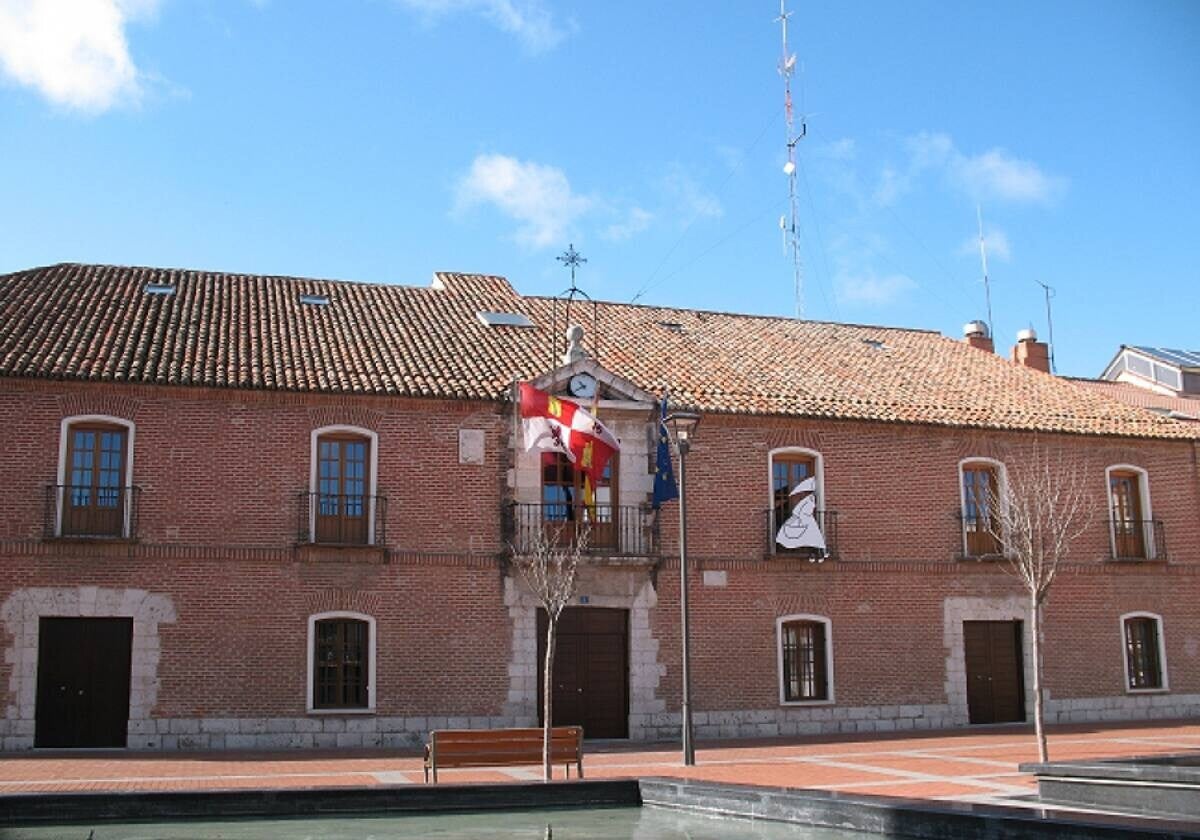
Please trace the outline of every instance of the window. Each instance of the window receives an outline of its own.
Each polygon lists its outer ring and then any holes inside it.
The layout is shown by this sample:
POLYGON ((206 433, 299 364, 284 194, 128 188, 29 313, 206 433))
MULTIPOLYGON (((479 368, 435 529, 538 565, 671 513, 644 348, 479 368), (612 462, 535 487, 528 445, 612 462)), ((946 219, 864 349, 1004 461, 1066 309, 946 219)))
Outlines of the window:
POLYGON ((1117 559, 1140 559, 1153 558, 1155 554, 1152 536, 1148 539, 1150 522, 1148 488, 1145 471, 1137 467, 1119 464, 1107 470, 1110 511, 1110 522, 1113 557, 1117 559))
POLYGON ((374 621, 371 617, 354 613, 328 613, 309 617, 309 711, 370 711, 374 710, 373 679, 375 655, 374 621))
POLYGON ((823 468, 821 456, 814 451, 799 449, 772 451, 769 458, 771 502, 768 537, 772 553, 796 553, 807 554, 820 553, 817 549, 807 548, 787 549, 777 544, 776 537, 779 530, 792 514, 794 507, 811 494, 804 492, 793 495, 793 491, 803 482, 812 479, 812 495, 815 505, 815 519, 825 539, 828 553, 832 554, 834 542, 830 520, 824 509, 823 488, 823 468))
POLYGON ((378 501, 375 492, 377 435, 369 430, 343 426, 321 428, 313 432, 313 462, 309 497, 310 533, 314 542, 326 544, 355 545, 375 545, 375 525, 378 501))
POLYGON ((832 643, 829 620, 821 616, 795 615, 779 619, 777 624, 780 664, 780 700, 781 704, 832 702, 832 643))
POLYGON ((1165 666, 1165 653, 1161 629, 1161 617, 1150 613, 1135 613, 1122 616, 1122 622, 1125 656, 1126 688, 1130 692, 1165 690, 1167 686, 1165 666))
POLYGON ((562 452, 542 452, 541 457, 542 489, 542 520, 556 524, 548 536, 557 538, 559 542, 569 542, 575 536, 575 523, 587 520, 591 523, 588 544, 590 548, 603 549, 616 547, 619 508, 614 504, 617 497, 617 456, 609 460, 591 499, 587 498, 584 473, 576 468, 562 452))
POLYGON ((995 535, 1000 529, 998 505, 1002 502, 1001 494, 1003 467, 996 461, 972 460, 960 463, 961 483, 961 511, 964 555, 968 557, 978 557, 1002 554, 1000 542, 995 535))
POLYGON ((104 416, 69 417, 63 420, 60 447, 59 483, 55 490, 57 512, 56 533, 61 536, 111 537, 129 537, 133 489, 129 482, 132 463, 133 424, 128 421, 104 416))

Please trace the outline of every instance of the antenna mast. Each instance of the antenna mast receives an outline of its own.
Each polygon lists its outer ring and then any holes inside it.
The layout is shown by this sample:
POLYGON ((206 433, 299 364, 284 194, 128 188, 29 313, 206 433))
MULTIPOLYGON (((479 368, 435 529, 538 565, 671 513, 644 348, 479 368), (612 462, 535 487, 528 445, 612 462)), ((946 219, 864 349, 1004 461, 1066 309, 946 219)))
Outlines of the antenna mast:
POLYGON ((1042 288, 1045 295, 1045 299, 1049 337, 1049 350, 1050 372, 1055 373, 1054 345, 1053 328, 1051 306, 1051 299, 1055 294, 1055 290, 1047 284, 1035 279, 1034 282, 1042 288))
POLYGON ((986 255, 986 245, 983 228, 982 219, 981 206, 977 204, 977 213, 979 233, 979 242, 980 248, 987 315, 988 328, 993 338, 995 337, 990 296, 990 286, 986 255))
POLYGON ((803 317, 803 271, 800 248, 801 244, 798 220, 796 145, 806 134, 806 122, 801 114, 799 135, 795 131, 791 84, 791 79, 795 69, 796 56, 790 53, 788 47, 788 20, 792 14, 786 11, 786 0, 780 0, 780 14, 777 19, 782 25, 782 55, 778 69, 784 80, 785 101, 786 140, 788 159, 783 171, 788 176, 789 196, 789 217, 780 217, 780 227, 783 232, 785 253, 790 253, 793 265, 795 316, 798 320, 803 317))

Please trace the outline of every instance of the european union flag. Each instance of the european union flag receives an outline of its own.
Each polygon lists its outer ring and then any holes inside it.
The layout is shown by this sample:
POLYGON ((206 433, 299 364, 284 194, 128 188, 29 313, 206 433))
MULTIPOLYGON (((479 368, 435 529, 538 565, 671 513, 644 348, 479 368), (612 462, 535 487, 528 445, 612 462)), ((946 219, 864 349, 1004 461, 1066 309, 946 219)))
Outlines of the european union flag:
POLYGON ((652 505, 656 510, 665 502, 678 498, 679 494, 674 474, 670 451, 670 441, 665 422, 667 411, 667 401, 665 395, 661 402, 660 419, 657 432, 658 436, 655 473, 652 505))

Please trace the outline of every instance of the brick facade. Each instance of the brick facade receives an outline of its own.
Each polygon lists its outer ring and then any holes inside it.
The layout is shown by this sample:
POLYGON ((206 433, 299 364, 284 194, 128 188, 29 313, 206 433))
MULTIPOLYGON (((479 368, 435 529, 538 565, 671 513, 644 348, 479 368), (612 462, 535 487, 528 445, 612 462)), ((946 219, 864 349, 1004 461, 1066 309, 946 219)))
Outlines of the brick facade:
MULTIPOLYGON (((534 608, 505 563, 504 506, 514 500, 537 501, 535 465, 513 445, 512 407, 499 402, 351 396, 6 378, 0 380, 5 482, 0 487, 0 738, 8 751, 33 746, 38 617, 126 615, 135 621, 129 746, 144 748, 415 745, 432 727, 530 724, 536 719, 534 608), (57 482, 62 420, 76 415, 109 415, 135 424, 132 483, 141 488, 134 541, 57 540, 47 529, 46 487, 57 482), (334 425, 362 428, 377 435, 377 493, 387 498, 386 545, 375 549, 315 549, 296 544, 304 525, 298 496, 310 487, 312 431, 334 425), (371 616, 377 631, 373 714, 307 713, 308 618, 332 610, 371 616), (460 430, 483 433, 483 459, 477 464, 460 449, 460 430)), ((958 464, 971 456, 1015 463, 1030 451, 1031 434, 890 423, 712 414, 704 418, 688 467, 695 709, 700 738, 966 725, 961 621, 1023 619, 1027 610, 1020 587, 994 563, 960 560, 958 464), (773 452, 798 447, 822 454, 824 504, 839 515, 839 558, 820 564, 768 554, 769 460, 773 452), (831 620, 834 703, 781 705, 776 619, 798 613, 831 620)), ((1057 582, 1046 610, 1046 681, 1051 721, 1185 716, 1200 713, 1200 456, 1195 441, 1042 435, 1078 457, 1094 491, 1092 523, 1057 582), (1165 524, 1166 557, 1136 564, 1109 561, 1105 467, 1128 463, 1146 469, 1154 516, 1165 524), (1120 616, 1136 610, 1161 615, 1170 690, 1142 695, 1125 692, 1120 616)), ((679 694, 677 511, 673 503, 662 510, 660 557, 588 568, 579 587, 588 604, 630 609, 630 735, 635 738, 677 737, 679 694)), ((609 415, 622 440, 621 504, 644 504, 651 489, 647 411, 624 408, 609 415)))

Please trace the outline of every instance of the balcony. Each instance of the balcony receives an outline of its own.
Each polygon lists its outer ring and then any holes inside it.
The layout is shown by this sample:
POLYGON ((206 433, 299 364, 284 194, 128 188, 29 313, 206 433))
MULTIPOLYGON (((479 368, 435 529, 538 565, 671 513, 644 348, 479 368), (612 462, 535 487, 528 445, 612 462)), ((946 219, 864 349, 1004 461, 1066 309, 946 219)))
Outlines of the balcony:
POLYGON ((657 518, 650 506, 620 506, 597 504, 590 507, 578 503, 559 502, 555 503, 511 503, 506 514, 505 537, 516 554, 528 554, 534 547, 539 532, 552 546, 565 546, 572 542, 581 523, 587 523, 589 527, 588 538, 584 553, 590 556, 623 556, 646 557, 657 556, 660 551, 657 518))
POLYGON ((956 541, 959 547, 956 557, 961 560, 990 561, 1004 560, 1003 546, 998 538, 990 531, 988 522, 982 517, 969 515, 960 509, 956 509, 955 516, 957 527, 956 541))
POLYGON ((1135 561, 1154 560, 1165 561, 1168 555, 1163 522, 1157 519, 1139 520, 1120 518, 1113 518, 1108 520, 1111 559, 1117 561, 1135 561))
POLYGON ((138 532, 138 511, 141 488, 136 486, 116 487, 99 487, 88 485, 48 485, 45 492, 43 533, 50 538, 100 539, 113 540, 136 539, 138 532))
POLYGON ((376 495, 303 492, 299 494, 297 530, 299 544, 340 547, 386 546, 386 525, 387 497, 376 495))
POLYGON ((838 558, 838 512, 830 510, 816 510, 813 515, 824 539, 826 547, 824 551, 814 548, 803 548, 789 549, 779 545, 776 540, 779 529, 783 523, 782 512, 769 508, 765 512, 766 528, 766 555, 802 557, 813 561, 838 558))

